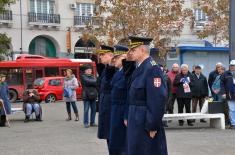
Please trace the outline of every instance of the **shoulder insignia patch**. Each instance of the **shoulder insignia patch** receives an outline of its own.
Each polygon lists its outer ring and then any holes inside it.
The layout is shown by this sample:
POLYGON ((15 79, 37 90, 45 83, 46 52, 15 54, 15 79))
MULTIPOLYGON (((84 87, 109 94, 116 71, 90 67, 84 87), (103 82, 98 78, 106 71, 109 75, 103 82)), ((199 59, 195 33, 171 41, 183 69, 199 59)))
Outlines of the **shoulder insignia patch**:
POLYGON ((154 66, 158 64, 153 60, 150 61, 150 62, 152 66, 154 66))

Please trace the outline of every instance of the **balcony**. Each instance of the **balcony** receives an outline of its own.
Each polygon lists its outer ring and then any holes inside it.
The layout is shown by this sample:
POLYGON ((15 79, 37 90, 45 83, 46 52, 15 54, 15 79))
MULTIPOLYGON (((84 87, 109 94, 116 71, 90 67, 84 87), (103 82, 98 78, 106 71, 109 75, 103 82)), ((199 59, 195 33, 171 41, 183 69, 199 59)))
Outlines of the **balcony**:
POLYGON ((198 20, 194 22, 193 31, 195 33, 197 33, 203 30, 205 25, 209 22, 206 20, 198 20))
POLYGON ((53 27, 58 28, 60 25, 60 15, 58 14, 52 14, 38 13, 30 12, 28 13, 28 17, 29 25, 32 26, 38 26, 39 28, 42 27, 53 27))
POLYGON ((9 28, 10 27, 12 26, 12 18, 13 20, 12 15, 12 11, 8 10, 4 11, 4 12, 0 14, 0 25, 6 24, 9 28))
POLYGON ((81 28, 85 28, 87 26, 93 26, 94 28, 98 28, 102 25, 103 19, 104 18, 99 17, 83 16, 74 16, 74 23, 75 27, 81 28))

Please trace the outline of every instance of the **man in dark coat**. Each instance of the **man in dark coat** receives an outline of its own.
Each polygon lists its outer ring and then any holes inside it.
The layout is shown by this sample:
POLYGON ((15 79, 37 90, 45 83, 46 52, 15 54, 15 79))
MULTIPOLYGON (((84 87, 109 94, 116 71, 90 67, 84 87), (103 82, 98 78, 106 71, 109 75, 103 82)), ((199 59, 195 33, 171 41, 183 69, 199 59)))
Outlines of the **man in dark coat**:
MULTIPOLYGON (((186 64, 182 64, 181 67, 181 73, 176 76, 174 82, 174 86, 177 87, 177 91, 176 91, 178 107, 178 113, 183 113, 185 106, 186 112, 187 113, 191 113, 191 107, 192 91, 194 80, 193 76, 192 75, 189 71, 188 69, 188 65, 186 64)), ((189 126, 193 126, 192 121, 193 120, 187 120, 187 122, 189 126)), ((179 120, 179 125, 182 126, 183 126, 184 122, 183 120, 179 120)))
POLYGON ((125 118, 124 118, 126 110, 126 106, 127 102, 126 103, 127 97, 127 86, 124 74, 122 61, 127 57, 126 53, 127 53, 129 49, 127 47, 119 45, 115 45, 117 46, 114 46, 115 50, 114 55, 115 55, 113 59, 115 67, 118 69, 114 75, 111 82, 112 89, 111 92, 111 104, 112 102, 111 109, 111 117, 110 130, 109 145, 109 149, 116 155, 121 155, 125 154, 126 150, 126 127, 124 123, 125 118))
POLYGON ((127 147, 127 155, 167 155, 167 147, 165 133, 162 121, 165 109, 165 105, 167 97, 167 90, 166 85, 164 81, 163 72, 153 59, 149 55, 149 45, 153 38, 134 37, 130 37, 130 41, 131 40, 129 53, 134 61, 137 63, 137 67, 132 75, 131 86, 130 86, 128 99, 129 101, 128 126, 127 132, 128 136, 127 147))
MULTIPOLYGON (((113 56, 114 48, 109 46, 103 45, 101 45, 101 49, 99 51, 98 49, 99 57, 100 59, 102 64, 106 65, 102 72, 100 76, 100 86, 99 91, 100 95, 99 102, 99 110, 98 129, 98 138, 101 139, 105 139, 107 140, 107 144, 109 147, 109 139, 110 123, 111 103, 111 81, 113 76, 115 72, 115 67, 111 65, 113 56)), ((109 154, 112 155, 112 153, 110 149, 109 150, 109 154)))
POLYGON ((227 116, 227 112, 228 114, 229 112, 229 120, 228 117, 226 117, 226 122, 230 120, 230 125, 231 129, 235 129, 235 60, 233 60, 230 62, 230 66, 229 70, 224 73, 221 78, 221 93, 222 93, 224 98, 226 98, 227 102, 225 104, 225 116, 227 116), (227 105, 228 107, 228 111, 227 110, 227 105))
MULTIPOLYGON (((206 97, 208 97, 209 90, 208 89, 208 85, 206 77, 202 74, 201 69, 201 67, 199 66, 195 66, 195 69, 193 75, 192 73, 194 80, 194 86, 192 92, 192 112, 194 113, 196 112, 198 103, 199 103, 200 110, 201 110, 204 103, 206 97)), ((201 119, 200 122, 207 122, 203 119, 201 119)))

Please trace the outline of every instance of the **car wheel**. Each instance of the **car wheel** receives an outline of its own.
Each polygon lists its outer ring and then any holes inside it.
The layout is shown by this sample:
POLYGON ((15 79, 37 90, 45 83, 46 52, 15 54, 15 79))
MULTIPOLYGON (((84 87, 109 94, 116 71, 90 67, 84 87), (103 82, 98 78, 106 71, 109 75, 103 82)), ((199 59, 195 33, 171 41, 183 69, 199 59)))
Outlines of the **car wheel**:
POLYGON ((45 102, 47 103, 51 103, 56 101, 56 96, 54 94, 50 94, 46 96, 45 102))
POLYGON ((9 99, 11 103, 16 102, 16 101, 18 97, 18 95, 16 91, 11 89, 9 91, 9 99))

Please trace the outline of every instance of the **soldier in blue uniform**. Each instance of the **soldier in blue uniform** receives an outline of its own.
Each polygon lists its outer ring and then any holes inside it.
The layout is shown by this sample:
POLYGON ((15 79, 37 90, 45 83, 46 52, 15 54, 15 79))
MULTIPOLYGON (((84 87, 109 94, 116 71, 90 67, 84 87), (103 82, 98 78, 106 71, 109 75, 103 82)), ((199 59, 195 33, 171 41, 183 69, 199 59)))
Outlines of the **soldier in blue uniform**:
POLYGON ((129 101, 128 125, 127 130, 127 155, 167 155, 167 147, 165 133, 162 121, 165 109, 165 105, 167 97, 167 89, 166 85, 164 81, 163 73, 159 66, 155 62, 149 55, 149 45, 153 38, 133 37, 128 38, 131 40, 129 53, 134 61, 136 62, 137 67, 132 76, 131 84, 128 97, 129 101))
POLYGON ((124 123, 124 119, 126 108, 127 90, 127 86, 125 78, 125 74, 123 70, 123 65, 122 63, 124 59, 126 59, 127 55, 126 55, 129 49, 127 47, 119 45, 114 46, 115 49, 113 61, 114 61, 114 65, 117 69, 117 70, 112 79, 111 84, 112 88, 111 93, 111 104, 112 102, 111 109, 111 117, 110 130, 109 145, 109 149, 116 155, 124 155, 126 150, 126 127, 124 123))
MULTIPOLYGON (((101 49, 96 52, 98 52, 101 63, 105 65, 105 67, 102 71, 102 72, 99 78, 100 78, 100 86, 99 91, 100 95, 99 102, 99 110, 98 129, 98 138, 101 139, 105 139, 107 140, 107 144, 109 147, 109 138, 110 122, 111 102, 111 84, 112 76, 114 75, 115 71, 115 67, 111 65, 113 56, 114 48, 109 46, 101 45, 101 49)), ((109 154, 112 155, 112 154, 109 149, 109 154)))

